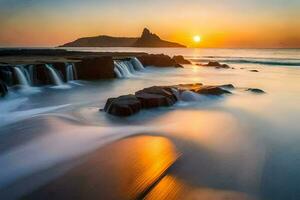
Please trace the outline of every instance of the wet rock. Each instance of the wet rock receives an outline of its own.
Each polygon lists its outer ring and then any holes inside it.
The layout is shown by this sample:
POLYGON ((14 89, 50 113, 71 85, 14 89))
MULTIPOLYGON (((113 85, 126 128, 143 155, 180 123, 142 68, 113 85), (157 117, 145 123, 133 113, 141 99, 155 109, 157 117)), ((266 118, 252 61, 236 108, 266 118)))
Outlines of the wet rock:
POLYGON ((140 94, 136 94, 136 96, 140 101, 143 109, 144 108, 150 108, 166 106, 170 106, 174 104, 174 103, 171 99, 166 97, 162 95, 156 94, 142 93, 138 93, 140 94))
POLYGON ((231 92, 223 88, 227 87, 231 89, 235 87, 231 84, 219 86, 205 86, 200 83, 196 83, 194 84, 182 84, 170 86, 155 86, 143 89, 136 92, 135 95, 131 95, 121 96, 117 98, 112 98, 108 99, 105 106, 104 111, 117 116, 128 116, 133 114, 137 112, 141 109, 153 108, 158 107, 167 106, 171 106, 176 103, 179 99, 180 94, 187 93, 191 93, 196 94, 196 93, 204 95, 216 95, 231 94, 231 92))
POLYGON ((226 84, 224 85, 220 85, 219 87, 227 89, 234 89, 235 88, 234 85, 230 84, 226 84))
POLYGON ((1 79, 0 81, 0 97, 4 97, 8 92, 7 86, 1 79))
POLYGON ((198 64, 199 66, 210 67, 215 67, 217 69, 230 69, 230 66, 226 64, 222 64, 216 61, 210 61, 206 64, 198 64))
POLYGON ((196 92, 200 94, 211 95, 216 95, 231 94, 231 92, 227 90, 223 89, 219 86, 202 86, 200 90, 196 92))
POLYGON ((13 68, 10 66, 1 66, 0 69, 0 80, 2 80, 5 84, 10 86, 14 84, 15 81, 13 75, 13 68))
POLYGON ((143 55, 138 57, 138 58, 143 65, 146 66, 166 67, 183 67, 173 59, 170 57, 166 55, 162 54, 149 54, 147 55, 143 55))
POLYGON ((114 70, 114 65, 113 60, 111 56, 103 56, 101 57, 87 57, 83 58, 81 62, 75 63, 75 65, 77 72, 78 79, 87 80, 109 79, 117 77, 116 76, 114 70))
POLYGON ((266 92, 262 90, 257 88, 249 88, 245 91, 247 91, 258 94, 263 94, 266 92))
POLYGON ((173 61, 174 59, 176 63, 181 64, 191 64, 191 62, 190 61, 185 59, 183 56, 179 55, 178 56, 174 56, 173 59, 173 61))
POLYGON ((104 111, 113 115, 120 116, 129 116, 134 114, 140 111, 141 107, 141 103, 137 98, 135 95, 126 95, 115 98, 109 98, 106 103, 104 110, 104 111))
POLYGON ((154 86, 152 87, 143 89, 143 90, 138 91, 135 93, 136 97, 140 100, 143 108, 148 108, 164 106, 170 106, 174 104, 177 100, 177 98, 175 94, 173 92, 170 87, 164 87, 154 86))

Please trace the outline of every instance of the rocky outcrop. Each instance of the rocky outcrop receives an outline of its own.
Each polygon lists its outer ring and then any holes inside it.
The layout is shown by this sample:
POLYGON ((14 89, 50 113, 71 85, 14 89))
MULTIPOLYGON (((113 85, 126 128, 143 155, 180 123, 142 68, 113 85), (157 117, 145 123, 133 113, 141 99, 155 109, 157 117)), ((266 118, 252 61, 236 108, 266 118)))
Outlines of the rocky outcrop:
POLYGON ((221 87, 224 86, 204 86, 199 83, 194 84, 183 84, 171 86, 155 86, 143 89, 136 92, 135 95, 131 95, 121 96, 116 98, 112 98, 108 99, 105 106, 104 111, 110 114, 118 116, 128 116, 136 113, 142 109, 146 109, 160 107, 166 107, 171 106, 176 103, 179 99, 181 94, 187 91, 205 95, 215 95, 219 96, 225 94, 230 94, 231 92, 221 87))
POLYGON ((7 86, 1 79, 0 81, 0 97, 4 97, 8 92, 7 86))
POLYGON ((181 64, 192 64, 190 61, 185 59, 182 55, 177 55, 179 56, 174 56, 173 59, 176 63, 181 64))
POLYGON ((182 66, 169 56, 168 55, 160 54, 146 54, 148 55, 143 55, 138 57, 138 58, 143 65, 146 66, 167 67, 176 67, 183 68, 183 66, 182 66))
POLYGON ((106 79, 115 78, 116 76, 114 70, 114 65, 113 60, 111 56, 104 56, 102 57, 88 57, 84 58, 79 62, 75 63, 75 65, 77 72, 78 79, 85 80, 89 80, 106 79))
POLYGON ((225 69, 229 69, 230 67, 230 66, 226 64, 222 64, 216 61, 211 61, 206 64, 196 64, 199 66, 210 67, 214 67, 218 69, 222 69, 221 68, 225 69))

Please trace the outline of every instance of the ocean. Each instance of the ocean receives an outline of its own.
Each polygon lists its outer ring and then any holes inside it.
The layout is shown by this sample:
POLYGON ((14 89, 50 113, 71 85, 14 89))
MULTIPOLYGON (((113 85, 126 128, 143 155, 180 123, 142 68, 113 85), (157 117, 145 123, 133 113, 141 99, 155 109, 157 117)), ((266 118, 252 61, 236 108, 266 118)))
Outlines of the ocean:
POLYGON ((159 136, 173 140, 177 149, 182 155, 183 162, 171 172, 179 181, 197 188, 209 188, 215 190, 230 191, 242 193, 257 199, 288 200, 300 199, 300 122, 300 49, 231 49, 133 48, 68 48, 68 50, 118 52, 129 52, 163 53, 171 56, 182 55, 194 63, 183 68, 164 68, 148 67, 129 76, 112 80, 87 81, 75 80, 61 87, 52 86, 38 87, 28 87, 11 91, 8 96, 0 100, 0 194, 6 195, 10 191, 11 199, 42 184, 38 181, 24 191, 14 190, 14 185, 35 174, 66 162, 71 162, 99 148, 122 138, 140 134, 159 136), (208 85, 233 84, 237 89, 233 90, 233 95, 221 97, 204 96, 198 95, 178 102, 172 107, 144 110, 133 116, 125 118, 114 117, 98 110, 105 105, 107 98, 133 93, 138 90, 155 85, 173 85, 182 83, 202 83, 208 85), (229 65, 231 69, 217 69, 197 66, 197 64, 204 63, 213 60, 229 65), (258 88, 264 90, 265 94, 260 95, 247 92, 244 88, 258 88))

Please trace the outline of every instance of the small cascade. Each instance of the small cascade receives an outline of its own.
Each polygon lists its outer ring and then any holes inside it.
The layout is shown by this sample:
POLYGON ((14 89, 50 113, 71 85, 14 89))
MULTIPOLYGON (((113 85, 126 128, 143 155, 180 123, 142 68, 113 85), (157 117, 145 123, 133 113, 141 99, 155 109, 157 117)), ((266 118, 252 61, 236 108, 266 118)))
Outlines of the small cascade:
POLYGON ((135 58, 131 58, 128 60, 115 60, 114 63, 115 67, 114 70, 118 78, 127 78, 131 77, 138 71, 140 71, 144 69, 143 65, 142 65, 138 59, 134 57, 135 58))
POLYGON ((53 66, 49 64, 45 64, 45 65, 49 72, 49 74, 52 80, 55 85, 63 85, 63 82, 57 71, 55 70, 53 66))
POLYGON ((17 78, 20 85, 28 87, 30 86, 30 79, 28 71, 22 66, 17 66, 13 68, 15 69, 14 70, 17 78))
POLYGON ((143 70, 144 68, 144 67, 140 61, 135 57, 132 57, 134 58, 130 58, 132 59, 130 60, 135 69, 139 71, 139 70, 143 70))
POLYGON ((77 79, 76 69, 75 68, 73 63, 66 63, 66 78, 67 82, 72 81, 77 79))

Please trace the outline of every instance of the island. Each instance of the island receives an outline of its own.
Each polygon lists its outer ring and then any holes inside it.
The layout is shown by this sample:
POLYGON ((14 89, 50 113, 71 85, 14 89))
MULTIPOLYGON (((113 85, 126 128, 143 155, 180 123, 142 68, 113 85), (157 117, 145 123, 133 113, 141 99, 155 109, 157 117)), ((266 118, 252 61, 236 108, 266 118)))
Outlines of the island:
POLYGON ((72 42, 70 42, 60 46, 61 47, 159 47, 172 48, 176 47, 179 48, 183 48, 187 47, 183 45, 178 43, 166 41, 161 39, 157 34, 151 33, 149 29, 145 28, 144 29, 141 36, 136 38, 132 37, 115 37, 103 35, 98 36, 94 37, 88 37, 80 38, 72 42))

